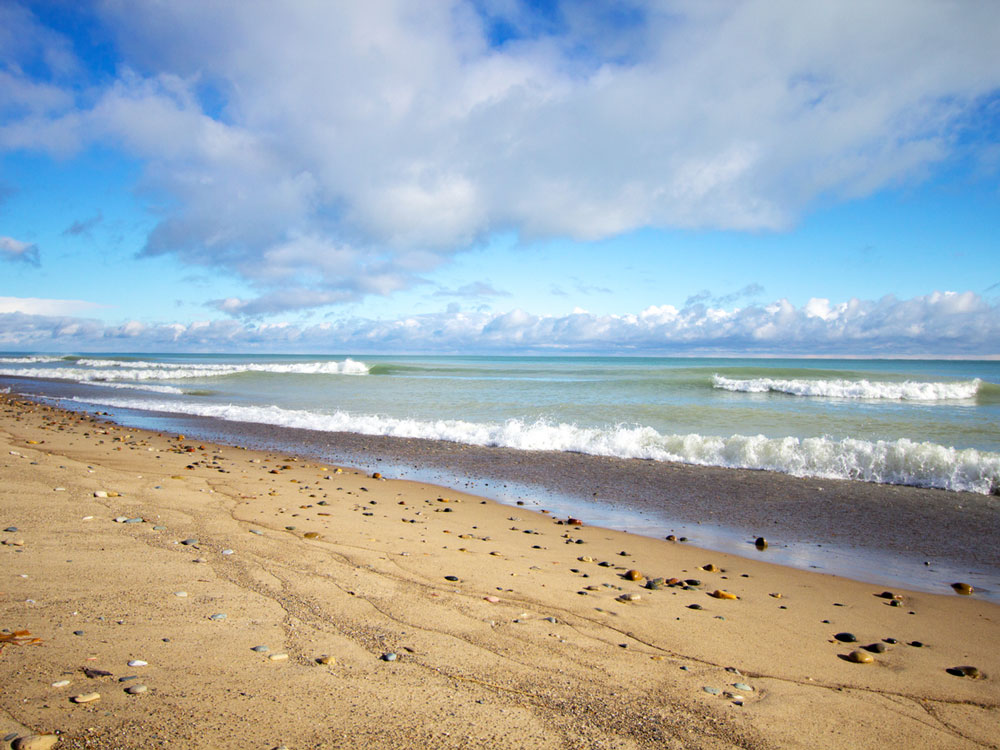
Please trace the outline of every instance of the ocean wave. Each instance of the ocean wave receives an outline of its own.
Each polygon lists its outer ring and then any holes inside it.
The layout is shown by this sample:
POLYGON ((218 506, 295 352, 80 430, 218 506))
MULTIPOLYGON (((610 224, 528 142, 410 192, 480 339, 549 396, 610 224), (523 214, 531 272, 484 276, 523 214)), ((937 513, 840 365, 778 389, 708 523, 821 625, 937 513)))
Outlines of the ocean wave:
POLYGON ((116 382, 90 381, 90 385, 119 389, 129 389, 140 390, 146 392, 175 395, 184 395, 185 391, 179 388, 172 386, 145 384, 122 383, 116 382))
POLYGON ((717 374, 713 376, 713 387, 734 392, 756 393, 776 392, 800 396, 852 399, 932 401, 974 399, 982 382, 979 378, 969 381, 945 382, 923 382, 905 381, 901 382, 834 379, 776 379, 770 378, 732 379, 717 374))
POLYGON ((1000 486, 1000 454, 970 449, 959 449, 905 439, 884 441, 849 439, 746 436, 664 435, 649 427, 621 425, 603 428, 588 428, 571 424, 511 419, 501 423, 475 423, 462 420, 416 420, 339 411, 329 414, 283 409, 277 406, 257 407, 235 405, 170 403, 141 400, 77 398, 73 401, 113 407, 186 414, 227 420, 315 430, 426 439, 527 450, 552 450, 613 457, 648 459, 711 466, 776 471, 802 477, 846 479, 974 492, 988 494, 1000 486))
POLYGON ((64 361, 64 358, 60 356, 38 355, 29 355, 27 356, 17 356, 7 357, 9 356, 0 357, 0 363, 17 364, 27 364, 48 363, 64 361))
POLYGON ((158 362, 130 362, 111 360, 79 360, 74 363, 79 366, 53 369, 28 368, 0 369, 0 375, 23 377, 36 377, 83 382, 105 382, 185 379, 219 377, 251 372, 287 374, 350 375, 367 375, 369 370, 365 363, 347 358, 343 361, 289 363, 199 364, 185 364, 158 362))

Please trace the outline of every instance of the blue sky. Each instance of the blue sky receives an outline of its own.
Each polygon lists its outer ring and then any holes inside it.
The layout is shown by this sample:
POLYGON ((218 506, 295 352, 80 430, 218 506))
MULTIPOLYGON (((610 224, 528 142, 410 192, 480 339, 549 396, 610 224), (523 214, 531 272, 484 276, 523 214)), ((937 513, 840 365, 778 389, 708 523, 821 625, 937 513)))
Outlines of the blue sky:
POLYGON ((0 350, 536 351, 993 356, 1000 354, 1000 9, 993 3, 861 2, 543 2, 459 0, 416 6, 403 0, 317 3, 10 0, 0 5, 0 350))

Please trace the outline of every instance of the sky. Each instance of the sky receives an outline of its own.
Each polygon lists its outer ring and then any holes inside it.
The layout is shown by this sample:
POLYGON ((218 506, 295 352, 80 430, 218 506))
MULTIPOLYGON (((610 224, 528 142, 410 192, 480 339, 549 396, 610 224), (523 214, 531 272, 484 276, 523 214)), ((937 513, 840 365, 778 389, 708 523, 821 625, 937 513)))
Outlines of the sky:
POLYGON ((287 0, 0 0, 0 351, 112 351, 545 353, 1000 357, 1000 4, 976 0, 762 1, 411 0, 287 0))

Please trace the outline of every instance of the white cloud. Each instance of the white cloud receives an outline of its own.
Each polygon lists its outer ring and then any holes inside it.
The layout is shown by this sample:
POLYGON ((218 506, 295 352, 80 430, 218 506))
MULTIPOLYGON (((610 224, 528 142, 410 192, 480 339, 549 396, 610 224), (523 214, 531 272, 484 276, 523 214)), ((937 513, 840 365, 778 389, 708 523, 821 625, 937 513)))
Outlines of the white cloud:
MULTIPOLYGON (((146 253, 175 253, 186 261, 236 273, 253 283, 260 298, 219 306, 236 314, 268 314, 285 309, 329 304, 410 287, 452 255, 499 231, 596 239, 647 226, 770 230, 788 227, 819 197, 849 198, 922 175, 952 153, 961 126, 1000 85, 1000 11, 994 3, 902 0, 803 3, 796 0, 748 0, 740 3, 632 2, 626 23, 601 20, 601 4, 565 3, 548 22, 519 1, 492 6, 487 19, 472 1, 289 3, 109 0, 100 6, 103 19, 118 41, 122 57, 117 79, 74 98, 66 41, 47 31, 31 49, 11 47, 13 56, 63 60, 54 82, 34 80, 11 64, 0 79, 0 99, 18 103, 0 126, 0 148, 43 148, 62 153, 94 141, 125 149, 146 164, 143 186, 163 202, 161 220, 148 238, 146 253), (498 19, 525 33, 496 48, 488 43, 488 26, 498 19)), ((14 13, 19 26, 39 31, 26 13, 14 13)))
POLYGON ((79 300, 49 299, 37 298, 0 297, 0 313, 22 313, 30 315, 55 316, 76 314, 102 307, 101 304, 79 300))
POLYGON ((37 245, 17 240, 11 237, 4 236, 0 236, 0 258, 25 262, 37 266, 40 264, 39 252, 37 245))
POLYGON ((517 309, 501 313, 467 312, 452 307, 441 313, 408 316, 397 320, 342 319, 309 326, 280 322, 251 325, 232 320, 160 324, 105 325, 95 321, 56 314, 0 313, 0 344, 2 348, 43 351, 84 350, 213 351, 331 351, 364 353, 421 352, 570 353, 630 354, 855 355, 996 356, 1000 351, 1000 302, 989 303, 974 293, 939 292, 902 301, 890 296, 875 301, 854 299, 834 304, 814 300, 799 308, 782 299, 768 305, 726 309, 695 305, 678 309, 669 305, 650 307, 637 314, 597 315, 578 309, 565 316, 544 316, 517 309), (837 314, 816 315, 817 309, 837 314))

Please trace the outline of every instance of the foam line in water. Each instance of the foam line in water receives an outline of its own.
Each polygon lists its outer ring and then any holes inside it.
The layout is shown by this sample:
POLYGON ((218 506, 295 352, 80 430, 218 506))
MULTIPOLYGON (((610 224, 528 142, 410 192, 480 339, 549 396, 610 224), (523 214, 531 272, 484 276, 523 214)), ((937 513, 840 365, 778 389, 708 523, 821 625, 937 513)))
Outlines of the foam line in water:
POLYGON ((799 396, 851 399, 932 401, 974 399, 982 382, 979 378, 969 381, 947 382, 925 382, 905 381, 901 382, 834 379, 776 379, 770 378, 734 379, 715 374, 713 378, 713 387, 734 392, 756 393, 776 392, 799 396))
POLYGON ((80 360, 74 363, 77 367, 53 368, 26 368, 0 369, 0 375, 23 377, 37 377, 84 382, 102 381, 107 382, 157 380, 173 380, 227 376, 248 372, 258 372, 284 374, 353 375, 367 375, 369 370, 365 363, 347 358, 343 362, 330 361, 326 362, 222 364, 192 364, 149 362, 129 362, 110 360, 80 360))
POLYGON ((73 401, 113 407, 204 416, 226 420, 326 431, 427 439, 529 450, 553 450, 614 457, 650 459, 720 467, 772 470, 798 476, 856 480, 976 492, 986 494, 1000 487, 1000 454, 968 449, 959 449, 905 439, 886 441, 848 439, 747 436, 664 435, 649 427, 621 425, 592 429, 571 424, 511 419, 501 423, 476 423, 460 420, 415 420, 340 411, 328 414, 284 409, 276 406, 258 407, 75 397, 73 401))

